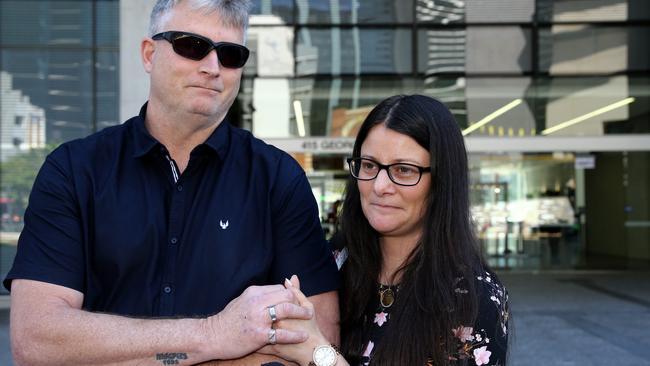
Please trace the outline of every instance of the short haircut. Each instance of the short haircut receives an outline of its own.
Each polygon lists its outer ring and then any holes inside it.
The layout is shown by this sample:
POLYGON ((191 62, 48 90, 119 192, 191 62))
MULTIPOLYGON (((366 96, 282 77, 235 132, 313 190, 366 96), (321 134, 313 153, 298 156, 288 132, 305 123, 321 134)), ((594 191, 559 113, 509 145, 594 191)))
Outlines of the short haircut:
POLYGON ((218 13, 224 25, 234 28, 240 28, 245 32, 248 26, 248 19, 250 4, 250 0, 157 0, 154 6, 150 16, 149 35, 152 36, 162 31, 162 28, 171 15, 174 7, 182 2, 187 2, 192 9, 203 11, 207 14, 215 12, 218 13))

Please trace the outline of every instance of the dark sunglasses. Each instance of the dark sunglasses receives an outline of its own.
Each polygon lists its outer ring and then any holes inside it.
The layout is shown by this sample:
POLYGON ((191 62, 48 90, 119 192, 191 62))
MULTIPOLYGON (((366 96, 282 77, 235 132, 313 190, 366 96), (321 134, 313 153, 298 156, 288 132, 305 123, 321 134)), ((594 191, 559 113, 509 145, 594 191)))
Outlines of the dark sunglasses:
POLYGON ((213 49, 216 50, 219 61, 221 65, 227 68, 240 68, 244 66, 249 56, 249 50, 243 45, 227 42, 214 42, 208 38, 193 33, 176 31, 168 31, 154 35, 151 39, 156 40, 165 39, 171 43, 174 51, 179 55, 192 60, 201 60, 210 53, 213 49))

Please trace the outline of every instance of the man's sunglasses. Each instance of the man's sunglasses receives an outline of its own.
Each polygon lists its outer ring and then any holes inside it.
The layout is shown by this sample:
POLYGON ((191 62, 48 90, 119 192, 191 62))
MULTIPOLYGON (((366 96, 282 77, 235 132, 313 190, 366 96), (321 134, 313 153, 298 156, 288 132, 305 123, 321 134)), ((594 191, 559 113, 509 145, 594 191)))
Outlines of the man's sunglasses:
POLYGON ((201 60, 210 53, 213 49, 216 50, 219 61, 221 65, 227 68, 240 68, 244 66, 249 56, 249 50, 244 46, 239 44, 227 42, 214 42, 208 38, 193 33, 176 31, 169 31, 156 34, 151 38, 155 40, 165 39, 171 43, 174 51, 179 55, 194 60, 201 60))

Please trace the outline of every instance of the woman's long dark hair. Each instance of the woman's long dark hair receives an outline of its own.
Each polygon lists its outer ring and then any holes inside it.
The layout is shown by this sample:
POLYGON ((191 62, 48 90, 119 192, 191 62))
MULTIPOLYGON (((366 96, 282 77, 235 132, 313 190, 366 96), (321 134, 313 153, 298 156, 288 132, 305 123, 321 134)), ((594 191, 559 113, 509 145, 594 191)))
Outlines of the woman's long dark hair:
MULTIPOLYGON (((472 228, 469 207, 469 188, 467 155, 461 131, 447 107, 435 99, 420 95, 398 95, 384 100, 373 109, 360 127, 353 150, 353 157, 359 157, 362 144, 373 127, 383 124, 390 129, 410 137, 430 152, 431 170, 431 185, 423 225, 423 232, 420 241, 401 268, 400 288, 391 312, 391 320, 381 342, 375 346, 371 364, 376 365, 423 365, 432 357, 435 365, 447 365, 453 339, 452 328, 473 324, 477 314, 478 300, 473 280, 474 274, 481 270, 483 263, 472 228), (463 284, 468 293, 458 297, 454 290, 460 277, 467 279, 463 284)), ((382 261, 378 234, 370 225, 362 211, 357 181, 351 176, 348 181, 340 221, 340 230, 349 254, 343 269, 343 283, 341 291, 341 311, 342 353, 354 363, 361 356, 367 337, 364 330, 364 313, 370 302, 378 296, 377 287, 382 261)))

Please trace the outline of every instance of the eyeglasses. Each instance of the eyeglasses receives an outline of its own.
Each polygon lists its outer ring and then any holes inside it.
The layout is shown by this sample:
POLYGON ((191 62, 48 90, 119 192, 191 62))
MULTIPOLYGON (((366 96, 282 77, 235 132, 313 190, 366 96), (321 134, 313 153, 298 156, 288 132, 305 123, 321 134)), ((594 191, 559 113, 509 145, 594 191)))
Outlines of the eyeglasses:
POLYGON ((391 181, 398 185, 405 186, 413 186, 418 184, 421 179, 423 173, 430 172, 432 167, 421 167, 413 164, 405 163, 398 163, 385 165, 368 158, 347 158, 351 175, 358 180, 367 181, 375 179, 381 170, 386 170, 391 181))
POLYGON ((219 61, 221 65, 227 68, 240 68, 244 66, 249 56, 249 50, 244 46, 239 44, 227 42, 214 42, 208 38, 200 35, 187 32, 173 31, 167 31, 153 35, 152 40, 158 40, 165 39, 171 43, 174 51, 179 55, 192 60, 200 60, 207 56, 213 49, 216 50, 219 61))

